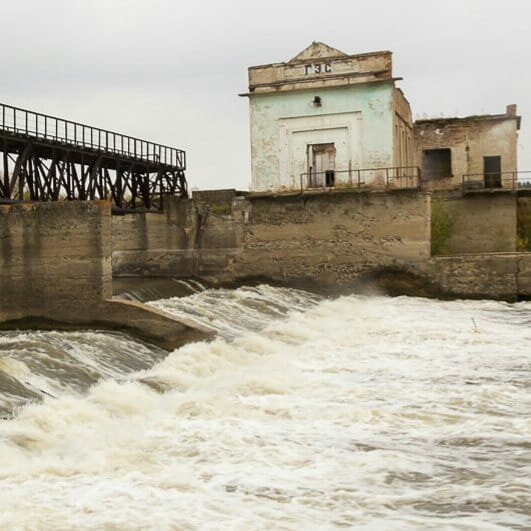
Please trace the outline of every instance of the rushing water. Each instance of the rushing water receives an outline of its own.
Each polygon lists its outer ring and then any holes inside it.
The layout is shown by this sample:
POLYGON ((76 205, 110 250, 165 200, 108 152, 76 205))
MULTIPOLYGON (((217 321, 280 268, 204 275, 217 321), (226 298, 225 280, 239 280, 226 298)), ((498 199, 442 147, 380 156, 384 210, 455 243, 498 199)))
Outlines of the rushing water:
POLYGON ((263 286, 217 291, 190 284, 192 295, 151 302, 169 312, 190 317, 219 330, 219 338, 210 343, 190 344, 169 354, 118 334, 100 333, 13 332, 0 334, 0 505, 0 529, 288 529, 299 530, 344 527, 359 529, 531 529, 531 442, 530 303, 508 304, 490 301, 439 301, 427 299, 347 296, 329 301, 301 291, 263 286))

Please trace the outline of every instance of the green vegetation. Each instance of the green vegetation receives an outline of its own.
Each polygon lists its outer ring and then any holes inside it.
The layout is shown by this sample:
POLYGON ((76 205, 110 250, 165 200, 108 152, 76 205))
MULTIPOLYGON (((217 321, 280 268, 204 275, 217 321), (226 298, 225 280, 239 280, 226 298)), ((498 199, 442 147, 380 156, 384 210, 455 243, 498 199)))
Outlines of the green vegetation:
POLYGON ((517 232, 516 249, 520 252, 531 251, 531 203, 525 203, 521 205, 519 204, 517 219, 517 232))
POLYGON ((444 198, 437 198, 432 201, 431 218, 431 255, 443 254, 447 249, 447 245, 453 233, 454 225, 454 221, 451 217, 446 207, 444 198))
POLYGON ((208 208, 211 213, 216 214, 230 214, 231 212, 231 204, 229 203, 214 203, 209 205, 208 204, 208 208))

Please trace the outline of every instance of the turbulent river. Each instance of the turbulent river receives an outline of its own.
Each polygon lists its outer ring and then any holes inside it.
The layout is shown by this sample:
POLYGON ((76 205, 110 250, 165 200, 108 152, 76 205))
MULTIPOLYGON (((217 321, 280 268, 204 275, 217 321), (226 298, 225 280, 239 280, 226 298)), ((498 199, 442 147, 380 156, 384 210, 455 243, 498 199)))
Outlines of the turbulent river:
MULTIPOLYGON (((263 285, 232 290, 206 289, 194 281, 181 283, 190 294, 149 302, 176 315, 185 315, 220 331, 214 342, 189 344, 169 354, 120 334, 100 332, 0 332, 0 529, 184 529, 370 529, 531 529, 531 333, 531 302, 511 304, 489 301, 442 301, 405 297, 342 296, 331 300, 297 290, 263 285)), ((131 292, 128 298, 142 298, 142 294, 131 292)))

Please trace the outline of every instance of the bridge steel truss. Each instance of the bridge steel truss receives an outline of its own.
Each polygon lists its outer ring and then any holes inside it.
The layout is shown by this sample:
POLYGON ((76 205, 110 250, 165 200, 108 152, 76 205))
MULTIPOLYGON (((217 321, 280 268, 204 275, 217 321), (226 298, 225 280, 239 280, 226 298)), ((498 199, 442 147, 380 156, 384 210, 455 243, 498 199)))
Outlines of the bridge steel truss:
POLYGON ((162 208, 163 196, 167 194, 187 197, 187 184, 185 176, 186 158, 184 151, 62 119, 0 104, 0 203, 28 200, 35 201, 84 200, 111 199, 114 212, 157 210, 162 208))

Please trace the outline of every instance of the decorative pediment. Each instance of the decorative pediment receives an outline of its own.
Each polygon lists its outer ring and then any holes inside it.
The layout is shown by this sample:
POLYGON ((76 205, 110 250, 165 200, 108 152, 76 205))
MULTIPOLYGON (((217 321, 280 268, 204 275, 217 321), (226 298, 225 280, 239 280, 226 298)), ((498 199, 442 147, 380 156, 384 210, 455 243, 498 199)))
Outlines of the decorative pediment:
POLYGON ((347 56, 347 54, 324 43, 315 41, 307 47, 288 62, 290 63, 309 60, 326 58, 335 57, 347 56))

